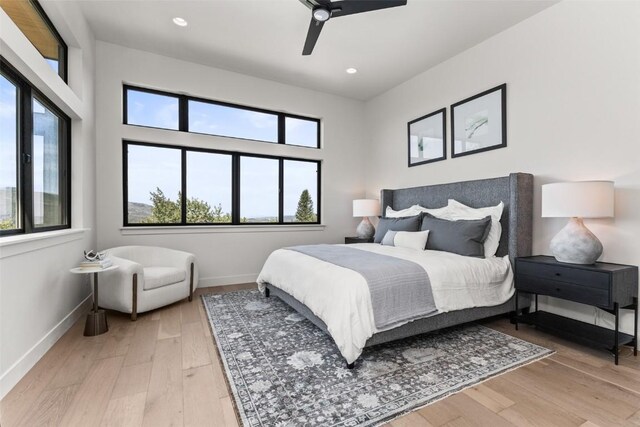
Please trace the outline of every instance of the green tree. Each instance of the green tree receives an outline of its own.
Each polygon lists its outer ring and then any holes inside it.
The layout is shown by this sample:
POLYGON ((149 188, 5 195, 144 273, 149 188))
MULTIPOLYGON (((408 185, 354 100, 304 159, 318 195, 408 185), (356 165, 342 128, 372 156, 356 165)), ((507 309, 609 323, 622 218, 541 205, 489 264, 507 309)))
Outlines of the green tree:
MULTIPOLYGON (((161 189, 156 188, 156 191, 150 193, 150 197, 152 204, 152 208, 151 215, 146 218, 143 222, 148 223, 179 223, 181 219, 182 194, 179 191, 177 200, 173 201, 166 196, 161 189)), ((196 198, 188 198, 186 203, 187 207, 187 223, 226 223, 231 222, 231 217, 230 213, 224 213, 220 203, 212 208, 207 202, 196 198)))
POLYGON ((296 222, 316 222, 317 218, 314 212, 314 208, 313 201, 308 190, 306 189, 302 191, 299 199, 295 217, 296 222))
POLYGON ((12 218, 8 218, 8 219, 0 221, 0 230, 7 230, 14 229, 17 227, 16 226, 12 218))

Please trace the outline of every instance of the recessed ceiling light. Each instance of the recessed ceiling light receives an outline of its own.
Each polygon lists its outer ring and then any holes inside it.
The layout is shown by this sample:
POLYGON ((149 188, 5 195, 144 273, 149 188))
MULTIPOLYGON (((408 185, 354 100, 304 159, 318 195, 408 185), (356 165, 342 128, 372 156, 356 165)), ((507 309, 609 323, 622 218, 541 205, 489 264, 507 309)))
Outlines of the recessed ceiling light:
POLYGON ((188 24, 188 22, 184 19, 180 17, 176 17, 172 19, 174 23, 175 24, 182 27, 186 27, 188 24))
POLYGON ((357 69, 356 68, 350 67, 351 68, 347 68, 346 71, 349 74, 353 74, 357 73, 357 69))

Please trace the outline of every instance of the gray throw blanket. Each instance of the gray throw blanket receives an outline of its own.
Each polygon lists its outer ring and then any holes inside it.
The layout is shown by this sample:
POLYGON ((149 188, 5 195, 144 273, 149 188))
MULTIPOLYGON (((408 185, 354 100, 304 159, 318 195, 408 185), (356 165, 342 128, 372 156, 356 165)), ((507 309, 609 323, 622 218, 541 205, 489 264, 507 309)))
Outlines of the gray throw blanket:
POLYGON ((426 271, 419 265, 411 261, 344 246, 321 244, 290 247, 286 248, 354 271, 363 276, 367 283, 369 288, 376 327, 380 330, 392 327, 395 325, 433 314, 437 311, 433 298, 430 280, 426 271))

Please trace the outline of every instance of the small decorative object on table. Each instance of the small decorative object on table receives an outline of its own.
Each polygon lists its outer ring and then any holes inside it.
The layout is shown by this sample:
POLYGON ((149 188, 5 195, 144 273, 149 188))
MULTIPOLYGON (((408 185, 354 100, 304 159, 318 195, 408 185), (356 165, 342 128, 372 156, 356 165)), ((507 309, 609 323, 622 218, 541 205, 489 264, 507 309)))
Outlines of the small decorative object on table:
POLYGON ((375 228, 368 218, 370 216, 377 216, 379 212, 379 201, 375 199, 357 199, 353 201, 353 217, 364 217, 356 230, 357 237, 365 239, 369 239, 373 237, 375 233, 375 228))
POLYGON ((566 226, 551 240, 550 249, 557 261, 574 264, 594 264, 603 252, 603 246, 596 236, 584 225, 583 218, 601 218, 614 216, 614 184, 610 181, 587 181, 583 182, 567 182, 542 185, 542 217, 567 217, 571 218, 566 226))
POLYGON ((92 250, 88 251, 84 251, 84 255, 85 261, 80 262, 79 268, 89 269, 100 268, 107 268, 113 265, 112 261, 108 258, 106 252, 96 252, 92 250))

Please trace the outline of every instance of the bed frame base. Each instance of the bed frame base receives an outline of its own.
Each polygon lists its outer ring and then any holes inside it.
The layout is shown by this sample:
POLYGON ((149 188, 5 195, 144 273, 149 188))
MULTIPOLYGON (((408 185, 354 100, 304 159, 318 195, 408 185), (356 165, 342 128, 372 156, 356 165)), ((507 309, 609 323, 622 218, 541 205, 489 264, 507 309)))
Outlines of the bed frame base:
MULTIPOLYGON (((439 314, 416 320, 392 329, 376 333, 367 340, 365 347, 369 347, 441 329, 500 315, 509 314, 513 315, 515 308, 515 295, 506 302, 500 305, 485 307, 477 307, 439 314)), ((325 323, 319 318, 306 306, 286 292, 272 285, 267 283, 265 290, 265 297, 269 297, 272 293, 314 324, 326 334, 330 335, 325 323)), ((519 308, 526 311, 530 305, 530 297, 521 293, 519 300, 519 308)), ((353 369, 355 363, 347 364, 347 369, 353 369)))
MULTIPOLYGON (((418 204, 434 208, 447 205, 448 199, 452 198, 469 206, 476 207, 493 206, 503 201, 504 208, 501 220, 502 232, 497 256, 509 255, 512 266, 516 257, 531 255, 532 241, 533 203, 533 176, 529 174, 513 173, 504 177, 392 190, 385 189, 381 191, 381 211, 383 215, 387 207, 399 210, 418 204)), ((516 307, 523 309, 531 305, 528 296, 521 295, 516 306, 514 296, 503 304, 487 307, 479 307, 439 314, 416 320, 396 328, 376 333, 366 341, 365 347, 376 345, 486 318, 515 312, 516 307)), ((264 295, 269 298, 271 292, 312 322, 328 335, 326 324, 314 314, 311 310, 287 293, 268 283, 264 295)), ((354 364, 347 364, 347 369, 352 369, 354 364)))

